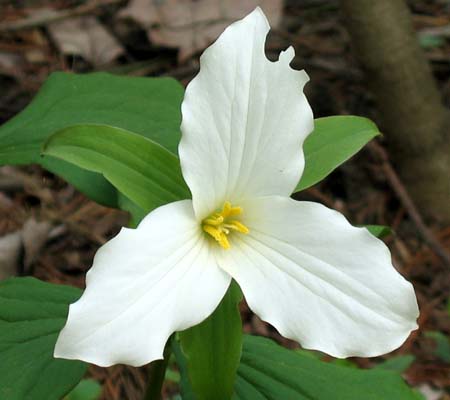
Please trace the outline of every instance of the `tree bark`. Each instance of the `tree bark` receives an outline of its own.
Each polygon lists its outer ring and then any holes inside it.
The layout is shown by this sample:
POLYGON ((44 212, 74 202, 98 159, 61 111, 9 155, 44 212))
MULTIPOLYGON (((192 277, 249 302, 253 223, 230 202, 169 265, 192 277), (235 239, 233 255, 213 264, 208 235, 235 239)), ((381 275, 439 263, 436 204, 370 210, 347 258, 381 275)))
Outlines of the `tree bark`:
POLYGON ((412 26, 410 12, 404 0, 341 0, 341 6, 344 17, 344 22, 350 34, 358 58, 366 72, 367 80, 376 98, 392 159, 402 179, 416 203, 425 214, 449 222, 450 217, 450 112, 443 105, 428 63, 423 54, 412 26))

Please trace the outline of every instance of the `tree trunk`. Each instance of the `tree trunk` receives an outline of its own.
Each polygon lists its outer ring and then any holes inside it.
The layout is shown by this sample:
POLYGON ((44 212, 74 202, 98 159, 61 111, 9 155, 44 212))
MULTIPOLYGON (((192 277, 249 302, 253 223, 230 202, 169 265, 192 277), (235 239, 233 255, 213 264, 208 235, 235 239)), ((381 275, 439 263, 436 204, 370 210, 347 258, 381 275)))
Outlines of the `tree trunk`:
POLYGON ((345 23, 349 31, 358 57, 367 74, 367 80, 376 98, 392 159, 411 195, 424 214, 449 222, 450 216, 450 113, 443 105, 428 64, 422 52, 413 29, 409 9, 403 0, 341 0, 341 4, 345 23))

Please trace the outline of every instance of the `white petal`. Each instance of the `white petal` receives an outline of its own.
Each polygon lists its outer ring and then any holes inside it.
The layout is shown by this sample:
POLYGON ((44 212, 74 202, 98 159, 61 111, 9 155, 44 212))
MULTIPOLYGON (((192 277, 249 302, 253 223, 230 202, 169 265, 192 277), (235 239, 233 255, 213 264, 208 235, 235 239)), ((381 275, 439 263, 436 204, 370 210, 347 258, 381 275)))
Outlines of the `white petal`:
POLYGON ((179 151, 184 178, 192 192, 195 212, 198 218, 203 218, 227 201, 238 204, 243 198, 267 195, 290 195, 298 182, 304 167, 302 143, 313 128, 313 118, 311 109, 303 93, 303 87, 308 80, 306 72, 293 70, 289 65, 294 56, 294 49, 290 47, 280 54, 279 61, 273 63, 267 59, 264 51, 265 39, 270 27, 262 10, 258 8, 245 18, 229 26, 212 46, 206 50, 200 60, 200 72, 187 87, 182 107, 182 136, 179 151))
POLYGON ((211 314, 221 300, 229 285, 231 278, 218 267, 214 256, 194 217, 191 200, 185 200, 160 207, 148 215, 135 230, 124 228, 116 237, 100 248, 95 257, 93 266, 86 276, 87 287, 80 300, 70 306, 67 324, 61 332, 55 348, 55 357, 82 360, 102 366, 108 366, 119 363, 139 366, 161 358, 166 341, 174 331, 183 330, 199 323, 211 314))
POLYGON ((250 308, 264 320, 276 327, 282 335, 300 342, 305 348, 319 350, 336 357, 361 356, 374 356, 386 353, 400 346, 417 326, 418 308, 413 288, 392 266, 389 250, 382 242, 374 237, 364 228, 355 228, 340 214, 319 204, 307 202, 297 202, 289 198, 269 197, 254 200, 245 204, 245 223, 250 229, 250 235, 233 235, 232 250, 223 253, 218 263, 240 284, 250 308))

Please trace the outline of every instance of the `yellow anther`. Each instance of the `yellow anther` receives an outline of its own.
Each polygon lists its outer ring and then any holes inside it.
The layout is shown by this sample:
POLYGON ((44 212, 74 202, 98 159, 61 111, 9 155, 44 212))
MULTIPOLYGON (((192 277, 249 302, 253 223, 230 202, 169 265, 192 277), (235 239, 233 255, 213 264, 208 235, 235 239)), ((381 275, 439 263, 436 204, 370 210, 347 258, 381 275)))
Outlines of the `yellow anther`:
POLYGON ((224 224, 225 227, 231 229, 235 230, 241 233, 247 234, 249 233, 249 229, 243 224, 239 221, 233 220, 235 221, 232 221, 228 224, 224 224))
POLYGON ((225 202, 221 213, 224 217, 228 217, 230 212, 231 212, 232 207, 230 202, 226 201, 228 202, 225 202))
POLYGON ((228 240, 227 235, 224 233, 223 232, 219 241, 218 241, 221 247, 225 249, 229 249, 230 248, 230 244, 228 240))
POLYGON ((217 228, 210 225, 204 224, 203 225, 203 230, 214 238, 223 248, 228 249, 230 246, 227 236, 227 235, 221 228, 217 228))
POLYGON ((241 207, 232 207, 231 203, 227 201, 226 203, 225 201, 222 211, 219 213, 225 218, 226 218, 230 216, 240 215, 242 212, 243 211, 241 207))
POLYGON ((218 226, 224 222, 224 217, 220 215, 218 216, 213 215, 213 216, 210 217, 204 220, 203 223, 204 224, 215 226, 218 226))
POLYGON ((227 249, 231 247, 227 236, 233 231, 239 232, 244 234, 248 234, 249 230, 242 222, 235 220, 227 221, 228 217, 242 214, 243 211, 241 207, 232 207, 231 203, 226 201, 221 211, 214 213, 202 221, 202 226, 203 230, 215 239, 222 248, 227 249))

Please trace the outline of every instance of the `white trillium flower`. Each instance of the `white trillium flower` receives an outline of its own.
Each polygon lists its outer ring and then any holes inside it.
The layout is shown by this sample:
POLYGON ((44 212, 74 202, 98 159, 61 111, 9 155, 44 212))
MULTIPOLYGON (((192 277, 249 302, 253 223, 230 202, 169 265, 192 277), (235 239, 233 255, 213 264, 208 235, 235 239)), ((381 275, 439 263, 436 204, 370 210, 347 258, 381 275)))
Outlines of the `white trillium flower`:
POLYGON ((266 59, 264 47, 269 25, 263 12, 258 8, 242 20, 232 24, 202 55, 200 72, 187 87, 182 107, 182 135, 179 151, 183 175, 192 193, 192 199, 175 202, 158 208, 145 217, 136 229, 123 228, 119 234, 99 249, 86 279, 87 288, 81 298, 70 306, 68 320, 57 341, 54 357, 82 360, 103 366, 121 363, 137 366, 162 358, 166 341, 173 332, 184 330, 205 320, 216 308, 227 291, 232 278, 240 285, 249 306, 257 315, 274 326, 283 336, 297 341, 305 348, 319 350, 336 357, 375 356, 397 349, 417 326, 418 308, 413 288, 393 267, 388 248, 365 229, 351 226, 341 214, 317 203, 295 201, 289 198, 300 178, 304 167, 302 144, 313 128, 313 114, 302 90, 308 79, 306 72, 293 70, 289 65, 295 55, 292 47, 281 53, 276 63, 266 59))

